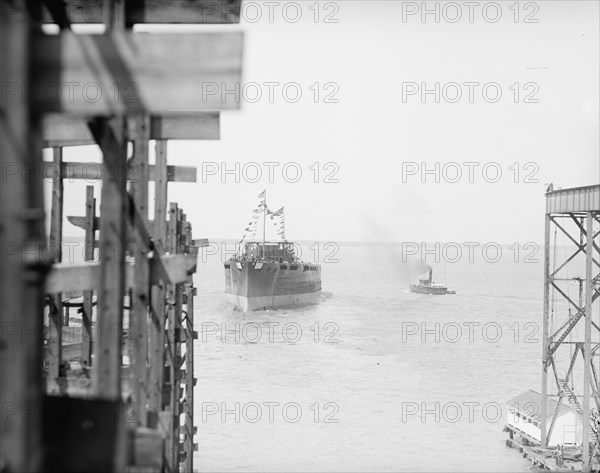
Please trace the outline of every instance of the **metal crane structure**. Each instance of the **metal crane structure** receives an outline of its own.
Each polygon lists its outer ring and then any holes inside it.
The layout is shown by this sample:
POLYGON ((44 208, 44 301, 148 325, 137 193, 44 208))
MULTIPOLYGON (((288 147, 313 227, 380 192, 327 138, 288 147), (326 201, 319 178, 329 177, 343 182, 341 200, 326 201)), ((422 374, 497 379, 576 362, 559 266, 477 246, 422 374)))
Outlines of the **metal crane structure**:
POLYGON ((600 249, 598 237, 600 233, 600 185, 554 190, 550 184, 546 195, 544 262, 543 349, 542 365, 541 428, 541 447, 546 449, 556 420, 557 410, 547 426, 549 411, 548 400, 551 395, 560 403, 567 402, 578 414, 582 427, 582 445, 581 449, 582 471, 589 471, 598 467, 594 452, 598 450, 598 436, 595 415, 600 409, 599 374, 595 356, 600 355, 600 323, 597 300, 600 296, 600 249), (553 230, 564 235, 569 245, 563 258, 559 258, 555 240, 552 251, 551 236, 553 230), (573 277, 567 271, 569 264, 583 266, 583 274, 573 277), (572 297, 568 290, 575 280, 578 284, 578 297, 572 297), (555 389, 549 390, 549 377, 554 380, 555 389), (553 297, 559 299, 555 309, 553 297))

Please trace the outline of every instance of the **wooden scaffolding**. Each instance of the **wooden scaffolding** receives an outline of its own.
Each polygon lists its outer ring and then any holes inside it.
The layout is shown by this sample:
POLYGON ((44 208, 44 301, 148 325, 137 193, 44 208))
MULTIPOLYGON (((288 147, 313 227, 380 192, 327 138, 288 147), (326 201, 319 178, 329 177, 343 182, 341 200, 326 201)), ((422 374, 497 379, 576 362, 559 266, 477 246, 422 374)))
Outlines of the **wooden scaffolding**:
POLYGON ((196 168, 168 165, 168 140, 220 139, 220 110, 239 108, 237 97, 215 93, 215 88, 235 89, 240 83, 243 39, 242 33, 136 34, 131 30, 137 23, 239 23, 240 1, 222 0, 3 0, 0 36, 2 95, 0 122, 0 230, 2 253, 0 268, 0 471, 193 471, 194 433, 193 399, 194 385, 193 317, 195 288, 192 279, 200 240, 193 240, 191 225, 181 207, 168 201, 168 183, 196 181, 196 168), (82 262, 63 261, 63 209, 65 180, 100 180, 101 195, 94 195, 94 186, 86 186, 85 215, 67 216, 85 238, 82 262), (101 163, 63 161, 65 147, 98 144, 103 158, 101 163), (74 34, 70 25, 77 23, 104 23, 104 34, 74 34), (43 181, 52 182, 50 228, 47 236, 43 181), (59 26, 59 34, 45 34, 41 25, 51 22, 59 26), (43 161, 43 147, 52 149, 52 161, 43 161), (149 161, 151 140, 155 142, 155 163, 149 161), (154 198, 154 218, 149 218, 150 197, 154 198), (148 195, 153 181, 154 196, 148 195))

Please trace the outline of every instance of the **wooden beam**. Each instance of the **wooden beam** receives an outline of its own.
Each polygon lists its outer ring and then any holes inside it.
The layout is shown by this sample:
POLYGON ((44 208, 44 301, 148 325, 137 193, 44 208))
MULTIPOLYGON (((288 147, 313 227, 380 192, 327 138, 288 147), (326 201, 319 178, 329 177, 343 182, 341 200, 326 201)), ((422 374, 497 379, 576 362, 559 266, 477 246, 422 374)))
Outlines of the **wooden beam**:
POLYGON ((78 35, 63 30, 59 35, 43 35, 37 39, 34 59, 42 94, 34 94, 39 110, 50 112, 70 112, 97 115, 129 111, 133 112, 146 110, 153 113, 174 111, 239 109, 241 101, 240 97, 243 33, 156 34, 139 34, 115 31, 102 35, 78 35))
MULTIPOLYGON (((167 168, 167 182, 180 182, 195 183, 197 178, 197 171, 196 167, 182 166, 173 166, 169 165, 167 168)), ((156 170, 155 166, 150 165, 149 168, 149 181, 156 181, 156 170)))
MULTIPOLYGON (((151 117, 150 128, 150 139, 203 140, 220 140, 220 112, 182 112, 175 114, 156 115, 151 117)), ((87 125, 87 120, 85 116, 71 114, 53 113, 44 114, 43 123, 44 147, 95 145, 96 143, 87 125)), ((129 135, 131 139, 135 139, 135 123, 133 118, 128 118, 129 135)))
MULTIPOLYGON (((99 230, 100 221, 100 217, 96 217, 94 216, 92 220, 88 221, 88 217, 74 216, 68 216, 67 218, 70 223, 75 226, 86 230, 89 223, 93 231, 99 230)), ((98 248, 98 240, 90 240, 90 244, 89 248, 86 244, 86 250, 93 247, 98 248)), ((148 220, 147 227, 151 233, 154 224, 154 220, 148 220)), ((145 243, 137 242, 137 248, 143 248, 146 246, 145 243)), ((87 260, 89 261, 93 260, 93 255, 87 260)))
MULTIPOLYGON (((86 216, 84 217, 85 241, 85 261, 93 261, 94 257, 94 251, 95 235, 96 231, 99 227, 99 223, 95 215, 96 207, 96 201, 94 197, 94 190, 93 186, 86 186, 86 216)), ((83 292, 82 323, 83 328, 82 339, 81 361, 83 365, 91 366, 92 340, 93 302, 93 290, 83 292)))
POLYGON ((103 168, 101 202, 100 241, 99 255, 100 265, 100 279, 98 289, 97 329, 101 335, 94 345, 94 388, 98 397, 103 399, 114 400, 121 398, 121 384, 123 305, 125 286, 125 249, 127 241, 126 222, 126 165, 127 153, 126 126, 123 119, 114 119, 112 125, 116 126, 116 131, 112 128, 110 120, 99 118, 90 123, 90 128, 103 153, 103 168))
POLYGON ((197 259, 197 255, 183 254, 174 254, 156 258, 152 258, 151 263, 151 283, 156 285, 160 279, 171 284, 176 284, 188 282, 192 274, 196 271, 197 259))
MULTIPOLYGON (((63 162, 60 167, 62 179, 79 180, 83 179, 89 182, 102 180, 102 167, 101 163, 92 162, 88 163, 82 162, 63 162)), ((197 170, 195 167, 183 166, 167 166, 167 181, 172 182, 186 182, 191 183, 196 182, 197 170)), ((42 178, 54 180, 57 173, 58 166, 51 162, 45 161, 42 164, 42 178)), ((136 181, 140 179, 139 174, 139 170, 135 162, 130 162, 127 166, 127 179, 130 181, 136 181)), ((154 165, 149 165, 149 180, 154 182, 156 173, 154 165)))
POLYGON ((79 293, 99 288, 100 274, 100 265, 97 263, 83 263, 79 264, 67 263, 55 264, 49 272, 46 281, 45 292, 49 294, 57 294, 63 292, 75 292, 79 293))
MULTIPOLYGON (((83 217, 79 216, 68 216, 67 218, 69 222, 75 226, 83 229, 87 229, 89 223, 94 231, 99 229, 100 217, 95 217, 91 220, 86 216, 83 217)), ((87 186, 93 188, 92 186, 87 186)), ((87 250, 87 245, 86 248, 87 250)))
MULTIPOLYGON (((147 426, 147 401, 145 393, 147 389, 148 339, 148 308, 150 300, 150 276, 148 255, 144 242, 139 239, 136 241, 138 248, 134 271, 134 282, 131 293, 131 319, 133 326, 133 344, 131 352, 131 374, 133 402, 138 406, 138 413, 141 426, 147 426)), ((131 182, 131 192, 133 203, 143 224, 148 228, 148 209, 149 155, 150 117, 146 114, 136 114, 132 119, 135 125, 133 130, 134 146, 133 163, 137 171, 136 179, 131 182)))
POLYGON ((185 382, 186 386, 185 393, 185 432, 184 436, 186 444, 186 457, 184 461, 184 473, 193 473, 194 427, 194 344, 194 333, 193 329, 194 311, 194 300, 195 290, 191 285, 186 288, 186 313, 184 326, 186 330, 186 378, 185 382))
MULTIPOLYGON (((46 281, 45 290, 46 294, 56 294, 62 292, 80 293, 86 291, 95 290, 100 287, 101 279, 100 263, 59 263, 52 266, 46 281)), ((186 283, 195 271, 197 263, 196 255, 179 254, 157 257, 150 258, 151 276, 150 283, 155 285, 161 282, 172 284, 186 283)), ((135 266, 128 263, 125 267, 125 288, 129 289, 135 286, 135 266)))
MULTIPOLYGON (((170 426, 171 432, 168 437, 170 440, 166 445, 166 455, 171 465, 178 465, 178 444, 179 436, 178 432, 179 420, 178 404, 179 394, 179 384, 177 378, 178 367, 176 362, 179 344, 176 341, 176 334, 178 327, 178 306, 180 309, 180 285, 172 284, 168 287, 167 299, 173 302, 167 306, 167 344, 168 353, 166 358, 169 372, 169 380, 164 384, 170 389, 162 391, 168 395, 162 400, 170 412, 171 418, 170 426)), ((167 245, 168 251, 172 254, 178 253, 178 220, 178 207, 176 203, 169 203, 169 218, 167 226, 167 245)))
MULTIPOLYGON (((0 396, 3 412, 0 422, 1 469, 8 471, 39 471, 43 469, 42 462, 44 447, 40 438, 43 425, 41 408, 42 400, 42 329, 44 297, 43 291, 46 263, 43 254, 46 244, 46 232, 44 226, 44 198, 42 182, 36 179, 20 179, 15 177, 4 180, 0 186, 0 239, 5 250, 0 268, 0 326, 3 330, 0 345, 0 396)), ((3 171, 12 167, 33 176, 42 159, 41 146, 41 128, 39 118, 32 110, 30 104, 18 94, 3 96, 0 117, 0 167, 3 171)), ((36 26, 25 11, 23 15, 0 15, 0 75, 3 85, 32 90, 36 88, 36 75, 32 73, 30 61, 32 50, 31 36, 36 26)), ((31 8, 35 9, 36 2, 29 2, 31 8)), ((8 2, 2 2, 3 9, 8 2)))
MULTIPOLYGON (((152 323, 150 327, 150 365, 148 377, 149 383, 149 409, 152 413, 153 423, 157 424, 162 408, 162 393, 164 358, 164 334, 166 307, 165 303, 166 285, 160 283, 151 287, 151 303, 152 323)), ((166 250, 166 221, 167 189, 167 140, 156 140, 156 178, 154 202, 154 223, 152 231, 154 245, 161 251, 166 250)))
POLYGON ((151 117, 151 124, 150 139, 156 140, 160 139, 167 140, 220 140, 220 112, 183 112, 177 115, 173 115, 165 114, 151 117))
MULTIPOLYGON (((127 25, 139 23, 162 23, 223 24, 240 23, 241 0, 128 0, 126 4, 125 21, 127 25)), ((105 23, 106 10, 103 6, 103 0, 64 0, 66 16, 71 23, 105 23)), ((44 12, 43 21, 50 23, 56 22, 48 12, 44 12)), ((123 17, 118 17, 115 22, 123 22, 123 17)))
POLYGON ((56 113, 50 114, 45 114, 43 120, 43 141, 44 147, 55 147, 91 145, 96 144, 84 118, 73 116, 67 116, 56 113))
POLYGON ((155 245, 159 247, 164 252, 166 248, 166 219, 167 193, 168 172, 167 159, 167 140, 157 140, 155 147, 156 151, 155 179, 154 220, 156 222, 153 229, 154 233, 155 245))
MULTIPOLYGON (((93 385, 90 379, 82 376, 71 375, 59 377, 58 383, 62 394, 66 394, 66 397, 83 398, 94 399, 95 395, 93 385)), ((127 398, 131 394, 132 388, 128 370, 123 369, 122 374, 122 392, 123 398, 127 398)), ((80 343, 74 343, 65 346, 65 359, 77 360, 79 357, 78 355, 80 343)), ((135 416, 133 412, 126 417, 127 421, 131 421, 135 416)), ((127 403, 127 406, 137 407, 127 403)), ((122 412, 121 415, 128 415, 122 412)))
MULTIPOLYGON (((63 312, 62 297, 60 293, 51 295, 51 302, 49 308, 49 329, 48 344, 49 352, 47 380, 48 393, 57 393, 58 389, 57 380, 60 375, 60 367, 62 360, 62 338, 63 312)), ((55 178, 52 182, 51 218, 50 225, 49 246, 53 256, 53 263, 60 263, 62 260, 62 234, 63 212, 63 181, 55 178)), ((56 167, 60 167, 62 162, 62 148, 53 148, 53 163, 56 167)))

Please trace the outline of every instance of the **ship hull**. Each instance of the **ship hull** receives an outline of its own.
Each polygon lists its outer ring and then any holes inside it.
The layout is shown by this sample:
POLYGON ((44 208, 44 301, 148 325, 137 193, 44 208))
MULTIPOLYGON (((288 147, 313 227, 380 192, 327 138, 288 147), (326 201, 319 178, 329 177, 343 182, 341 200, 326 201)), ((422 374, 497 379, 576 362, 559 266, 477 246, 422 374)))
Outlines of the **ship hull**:
POLYGON ((321 294, 321 290, 315 292, 306 294, 267 296, 263 296, 247 297, 230 293, 226 293, 227 298, 234 308, 245 312, 270 309, 279 309, 301 307, 315 305, 320 302, 321 294))
POLYGON ((226 296, 236 310, 249 311, 268 309, 290 308, 318 304, 321 297, 321 269, 319 265, 307 264, 294 264, 271 262, 232 262, 225 265, 225 276, 226 296))
POLYGON ((449 293, 447 287, 441 287, 411 284, 410 287, 410 291, 414 293, 434 295, 445 295, 449 293))

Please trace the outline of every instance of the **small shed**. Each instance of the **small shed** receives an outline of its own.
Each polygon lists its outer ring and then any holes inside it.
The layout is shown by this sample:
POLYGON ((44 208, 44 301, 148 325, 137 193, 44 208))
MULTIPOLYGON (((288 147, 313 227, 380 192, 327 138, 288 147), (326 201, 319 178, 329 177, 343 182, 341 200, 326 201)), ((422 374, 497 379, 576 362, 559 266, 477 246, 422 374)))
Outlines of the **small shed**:
POLYGON ((547 433, 550 428, 554 414, 558 411, 556 419, 548 444, 550 446, 562 445, 567 446, 578 446, 582 445, 583 422, 575 409, 564 402, 559 403, 556 399, 548 397, 547 403, 548 407, 547 419, 541 420, 541 395, 533 390, 529 390, 506 402, 508 406, 507 415, 507 428, 532 443, 541 444, 541 422, 546 422, 547 433))

